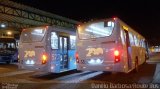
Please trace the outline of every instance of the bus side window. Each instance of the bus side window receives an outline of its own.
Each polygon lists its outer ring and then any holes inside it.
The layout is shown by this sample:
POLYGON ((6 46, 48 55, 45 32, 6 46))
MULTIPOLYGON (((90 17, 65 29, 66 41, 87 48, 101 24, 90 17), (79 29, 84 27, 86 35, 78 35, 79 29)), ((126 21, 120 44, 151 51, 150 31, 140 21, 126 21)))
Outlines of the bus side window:
POLYGON ((56 33, 57 32, 51 32, 51 48, 54 49, 58 49, 58 37, 56 33))
POLYGON ((70 49, 76 49, 76 36, 70 35, 70 49))
POLYGON ((140 40, 137 36, 137 43, 138 45, 136 46, 140 46, 140 40))
POLYGON ((134 46, 135 44, 132 33, 129 33, 129 37, 131 46, 134 46))
POLYGON ((139 41, 139 46, 142 47, 142 42, 141 44, 142 40, 140 38, 139 41))
POLYGON ((145 41, 143 38, 142 43, 143 46, 141 47, 146 48, 145 41))
POLYGON ((137 37, 135 36, 137 35, 134 35, 134 39, 136 47, 137 46, 139 46, 139 42, 137 37))
POLYGON ((125 45, 125 37, 124 32, 121 28, 120 34, 121 40, 123 45, 125 45))
POLYGON ((144 47, 143 39, 141 39, 140 42, 140 46, 143 47, 144 47))

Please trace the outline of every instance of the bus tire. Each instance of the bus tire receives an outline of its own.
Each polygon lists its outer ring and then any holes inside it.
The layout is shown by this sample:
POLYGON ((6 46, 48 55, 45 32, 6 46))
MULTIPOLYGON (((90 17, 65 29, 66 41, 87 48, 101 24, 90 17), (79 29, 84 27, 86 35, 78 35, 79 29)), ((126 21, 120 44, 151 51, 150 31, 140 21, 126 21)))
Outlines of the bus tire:
POLYGON ((138 57, 136 57, 135 63, 135 67, 134 72, 137 73, 139 69, 138 62, 138 57))

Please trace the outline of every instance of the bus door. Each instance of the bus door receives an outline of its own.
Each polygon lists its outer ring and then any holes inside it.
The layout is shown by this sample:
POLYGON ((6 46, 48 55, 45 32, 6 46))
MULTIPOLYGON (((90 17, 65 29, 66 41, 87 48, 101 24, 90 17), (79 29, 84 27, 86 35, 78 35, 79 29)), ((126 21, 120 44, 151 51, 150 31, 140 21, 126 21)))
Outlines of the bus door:
POLYGON ((146 40, 144 41, 145 45, 146 53, 145 57, 147 57, 144 59, 149 59, 149 49, 148 42, 146 40))
POLYGON ((68 44, 67 46, 68 42, 68 37, 59 36, 61 37, 59 37, 60 49, 60 56, 61 54, 60 65, 61 65, 60 68, 61 70, 69 68, 68 67, 68 44))
POLYGON ((127 49, 126 52, 127 50, 127 55, 128 65, 128 69, 129 71, 132 67, 132 61, 131 57, 132 51, 129 38, 129 32, 127 30, 123 30, 125 31, 125 35, 126 39, 125 37, 126 41, 126 45, 127 49))

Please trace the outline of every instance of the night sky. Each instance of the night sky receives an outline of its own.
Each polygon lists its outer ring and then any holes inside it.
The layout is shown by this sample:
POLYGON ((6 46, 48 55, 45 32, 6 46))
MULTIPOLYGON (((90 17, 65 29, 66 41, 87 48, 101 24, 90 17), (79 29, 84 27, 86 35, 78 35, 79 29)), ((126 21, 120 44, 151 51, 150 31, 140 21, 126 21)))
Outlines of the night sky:
POLYGON ((160 46, 160 2, 159 4, 158 0, 149 0, 151 1, 145 0, 120 0, 11 0, 13 1, 27 5, 46 11, 62 16, 79 21, 84 22, 84 21, 88 21, 92 19, 102 19, 112 17, 117 17, 119 18, 145 37, 146 37, 150 44, 156 45, 159 44, 160 46))

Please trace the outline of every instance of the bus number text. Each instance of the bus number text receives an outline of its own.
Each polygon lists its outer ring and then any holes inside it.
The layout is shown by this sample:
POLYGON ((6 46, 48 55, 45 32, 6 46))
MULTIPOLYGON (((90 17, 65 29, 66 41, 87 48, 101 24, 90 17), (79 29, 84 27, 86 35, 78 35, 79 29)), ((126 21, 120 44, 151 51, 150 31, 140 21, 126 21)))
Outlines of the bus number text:
POLYGON ((25 53, 25 57, 24 55, 25 58, 30 57, 34 57, 35 55, 35 51, 24 51, 25 53))
POLYGON ((103 54, 103 49, 101 48, 88 48, 86 49, 88 52, 86 56, 97 55, 103 54))

